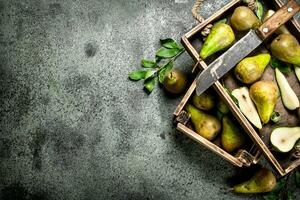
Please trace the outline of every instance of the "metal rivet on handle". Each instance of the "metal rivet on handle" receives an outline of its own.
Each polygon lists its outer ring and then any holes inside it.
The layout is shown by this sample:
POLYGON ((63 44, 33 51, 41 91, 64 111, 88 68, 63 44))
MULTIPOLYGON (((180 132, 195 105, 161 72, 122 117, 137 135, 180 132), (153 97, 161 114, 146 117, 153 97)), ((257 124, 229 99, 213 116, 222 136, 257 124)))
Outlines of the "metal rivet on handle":
POLYGON ((293 10, 293 8, 291 7, 290 8, 289 6, 288 11, 290 14, 293 10))
POLYGON ((270 32, 269 31, 269 29, 267 28, 263 28, 263 32, 266 33, 270 32))

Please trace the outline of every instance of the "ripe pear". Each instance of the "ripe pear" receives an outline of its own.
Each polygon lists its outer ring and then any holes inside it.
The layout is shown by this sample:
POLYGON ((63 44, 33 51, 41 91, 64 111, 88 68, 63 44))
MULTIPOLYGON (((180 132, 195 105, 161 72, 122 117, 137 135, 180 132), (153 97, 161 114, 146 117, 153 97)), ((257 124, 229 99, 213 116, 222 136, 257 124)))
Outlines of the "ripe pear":
POLYGON ((296 65, 300 65, 300 47, 299 43, 295 37, 293 35, 289 34, 282 34, 275 38, 271 44, 271 51, 273 55, 273 56, 282 61, 285 62, 296 65))
POLYGON ((237 193, 245 193, 249 194, 258 193, 264 193, 272 191, 276 185, 276 179, 274 175, 269 169, 263 168, 254 174, 254 175, 251 179, 247 181, 237 185, 233 187, 233 191, 237 193))
POLYGON ((220 112, 224 114, 228 114, 230 111, 228 107, 224 102, 224 101, 220 99, 218 103, 217 107, 220 112))
POLYGON ((264 124, 268 123, 272 114, 274 110, 279 93, 278 89, 275 83, 271 81, 258 81, 250 87, 250 96, 256 106, 257 109, 262 122, 264 124))
POLYGON ((187 112, 191 115, 191 120, 196 132, 203 137, 210 141, 216 138, 216 137, 221 130, 221 124, 219 120, 213 116, 207 114, 193 106, 189 104, 186 107, 187 112))
POLYGON ((167 91, 173 94, 179 94, 183 92, 187 85, 187 78, 185 74, 179 70, 175 69, 174 69, 170 71, 166 76, 163 83, 164 86, 167 91))
POLYGON ((279 152, 286 153, 292 150, 297 141, 299 140, 300 136, 300 127, 279 127, 281 128, 277 128, 272 131, 270 138, 271 143, 275 149, 279 151, 279 152))
POLYGON ((258 113, 253 102, 250 97, 249 90, 247 87, 241 87, 243 88, 239 88, 232 91, 232 95, 238 100, 239 107, 241 111, 252 124, 259 129, 263 128, 262 127, 262 124, 258 113))
POLYGON ((215 25, 214 25, 210 33, 205 41, 203 46, 200 52, 200 58, 205 59, 213 54, 217 52, 225 49, 231 45, 235 40, 235 36, 233 31, 231 27, 228 25, 224 23, 219 23, 215 25))
POLYGON ((277 67, 275 70, 276 79, 281 93, 281 97, 284 105, 287 109, 291 110, 295 110, 296 109, 300 106, 299 104, 299 100, 297 96, 289 84, 289 83, 285 77, 280 71, 277 67))
POLYGON ((198 96, 195 93, 192 99, 193 103, 194 106, 199 109, 209 111, 207 110, 211 110, 215 105, 216 97, 209 92, 205 92, 198 96))
POLYGON ((271 57, 269 54, 260 54, 258 55, 253 57, 249 57, 244 59, 236 66, 235 70, 235 74, 237 78, 238 79, 242 82, 246 84, 251 84, 255 82, 260 79, 266 67, 270 61, 271 57))
POLYGON ((233 14, 231 18, 231 23, 233 27, 234 28, 239 31, 245 31, 249 30, 253 28, 257 28, 260 24, 260 21, 256 15, 254 14, 252 10, 245 6, 240 6, 235 9, 233 14))
POLYGON ((230 153, 235 151, 239 149, 245 145, 246 141, 246 140, 245 136, 237 126, 230 120, 228 116, 224 116, 222 120, 222 126, 223 128, 221 138, 221 142, 224 149, 226 151, 230 153))
MULTIPOLYGON (((287 34, 291 34, 290 33, 286 26, 284 25, 282 25, 282 26, 278 28, 275 32, 275 33, 279 35, 281 34, 285 34, 283 33, 287 34)), ((268 10, 265 15, 263 21, 264 22, 268 21, 266 20, 268 19, 273 15, 275 14, 275 11, 271 10, 268 10)))

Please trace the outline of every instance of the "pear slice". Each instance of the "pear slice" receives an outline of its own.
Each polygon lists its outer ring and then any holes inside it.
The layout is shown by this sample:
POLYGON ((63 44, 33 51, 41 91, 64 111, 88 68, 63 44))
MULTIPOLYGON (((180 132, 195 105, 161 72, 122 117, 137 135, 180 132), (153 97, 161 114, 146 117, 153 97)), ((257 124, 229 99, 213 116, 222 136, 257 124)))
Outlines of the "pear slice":
POLYGON ((258 113, 255 106, 250 97, 249 93, 249 89, 246 87, 241 87, 243 88, 236 89, 232 91, 232 95, 238 100, 240 110, 253 125, 259 129, 263 128, 262 127, 262 124, 258 113))
POLYGON ((295 93, 292 89, 284 75, 282 74, 278 68, 275 69, 276 79, 280 89, 281 95, 282 100, 285 107, 290 110, 294 110, 298 108, 299 106, 299 100, 296 94, 295 93))
POLYGON ((295 64, 294 68, 295 66, 295 73, 298 79, 299 82, 300 80, 300 66, 296 66, 295 64))
POLYGON ((272 144, 276 149, 277 150, 283 153, 284 153, 288 152, 292 150, 295 144, 300 137, 300 127, 279 127, 281 128, 277 128, 272 131, 270 138, 272 144))

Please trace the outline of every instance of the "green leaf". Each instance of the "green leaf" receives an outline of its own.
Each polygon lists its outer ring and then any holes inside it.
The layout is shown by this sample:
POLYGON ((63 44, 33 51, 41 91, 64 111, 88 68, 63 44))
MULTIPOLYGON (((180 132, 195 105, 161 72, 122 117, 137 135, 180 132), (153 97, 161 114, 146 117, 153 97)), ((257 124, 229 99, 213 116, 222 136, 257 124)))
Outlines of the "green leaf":
POLYGON ((167 74, 173 69, 174 65, 174 61, 172 59, 171 61, 167 63, 167 64, 163 66, 159 73, 159 81, 162 85, 163 84, 166 74, 167 74))
POLYGON ((295 172, 295 178, 296 186, 300 188, 300 174, 299 170, 295 172))
POLYGON ((262 197, 266 200, 279 200, 279 199, 278 195, 277 195, 273 193, 270 193, 262 197))
POLYGON ((287 194, 287 200, 293 200, 293 198, 294 200, 293 195, 291 191, 288 191, 287 194))
POLYGON ((286 73, 290 72, 290 65, 279 60, 275 58, 272 58, 271 61, 271 67, 275 69, 276 68, 278 68, 281 72, 286 73))
POLYGON ((129 75, 129 78, 134 81, 138 81, 142 79, 145 79, 146 73, 148 72, 144 71, 133 71, 135 72, 131 72, 129 75))
POLYGON ((180 47, 178 43, 173 39, 169 38, 165 39, 161 39, 160 42, 162 46, 168 49, 182 49, 182 47, 180 47))
POLYGON ((271 120, 275 123, 278 123, 281 119, 280 113, 279 113, 275 111, 274 111, 271 116, 271 120))
POLYGON ((144 85, 144 89, 145 88, 147 92, 151 93, 152 92, 154 88, 156 83, 155 78, 153 78, 148 80, 147 80, 144 85))
POLYGON ((153 68, 157 67, 157 65, 155 61, 154 61, 143 59, 141 62, 142 66, 145 68, 153 68))
POLYGON ((161 58, 171 58, 175 56, 181 52, 182 52, 182 49, 168 49, 163 47, 161 48, 157 51, 156 56, 160 57, 161 58))
POLYGON ((275 193, 279 193, 284 187, 286 183, 287 179, 286 176, 285 178, 281 178, 277 183, 275 187, 272 192, 275 193))
POLYGON ((216 25, 222 23, 226 23, 227 21, 226 17, 225 19, 220 20, 213 24, 216 25))
POLYGON ((146 80, 154 77, 154 76, 156 72, 157 71, 153 71, 149 70, 150 71, 147 71, 144 79, 146 80))
POLYGON ((256 8, 257 6, 256 14, 261 21, 263 16, 264 11, 264 7, 262 2, 260 0, 256 0, 256 8))

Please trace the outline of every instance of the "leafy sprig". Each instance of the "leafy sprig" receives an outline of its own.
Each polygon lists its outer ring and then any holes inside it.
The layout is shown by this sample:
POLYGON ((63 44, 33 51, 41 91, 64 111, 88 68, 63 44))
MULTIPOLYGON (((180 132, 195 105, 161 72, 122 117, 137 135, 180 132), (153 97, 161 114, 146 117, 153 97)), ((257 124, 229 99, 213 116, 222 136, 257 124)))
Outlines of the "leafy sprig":
POLYGON ((266 200, 293 200, 294 198, 294 194, 293 194, 295 187, 300 188, 300 171, 296 169, 295 172, 293 172, 289 174, 285 177, 280 179, 277 183, 276 187, 273 190, 263 197, 266 200))
POLYGON ((142 59, 141 64, 142 68, 147 68, 147 70, 140 70, 129 73, 129 78, 133 81, 137 81, 144 80, 144 88, 148 93, 152 92, 157 82, 163 84, 166 74, 172 70, 173 69, 175 60, 185 51, 183 47, 177 43, 174 39, 168 38, 166 39, 162 39, 160 40, 161 48, 156 52, 155 56, 155 60, 142 59))
POLYGON ((271 62, 271 67, 275 69, 276 68, 277 68, 283 73, 289 73, 291 70, 291 65, 287 63, 281 61, 276 58, 272 57, 271 62))

